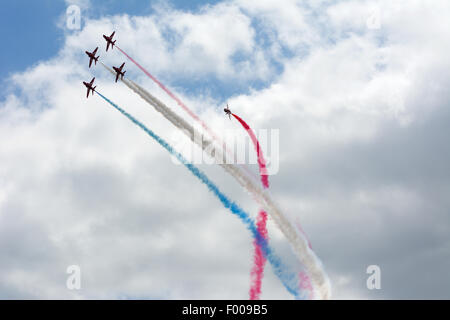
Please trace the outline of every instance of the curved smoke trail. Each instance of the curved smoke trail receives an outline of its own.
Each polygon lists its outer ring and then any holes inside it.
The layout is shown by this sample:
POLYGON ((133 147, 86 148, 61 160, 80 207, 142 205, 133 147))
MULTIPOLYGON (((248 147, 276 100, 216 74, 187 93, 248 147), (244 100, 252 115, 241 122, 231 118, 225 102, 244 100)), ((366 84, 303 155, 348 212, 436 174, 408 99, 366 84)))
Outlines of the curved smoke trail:
MULTIPOLYGON (((250 272, 251 280, 251 286, 249 292, 250 300, 259 300, 261 293, 262 281, 264 274, 265 259, 257 242, 255 240, 254 245, 254 264, 250 272)), ((238 116, 232 113, 232 114, 240 123, 247 132, 251 139, 257 154, 258 163, 262 184, 264 188, 269 188, 269 183, 265 160, 259 142, 250 126, 242 119, 238 116)), ((257 223, 258 229, 263 236, 268 240, 267 221, 267 214, 264 210, 260 210, 257 219, 257 223)))
POLYGON ((250 126, 242 119, 238 116, 233 113, 231 114, 237 119, 247 132, 249 135, 251 139, 257 153, 257 156, 260 174, 262 183, 264 187, 264 188, 268 188, 269 186, 268 176, 265 159, 264 158, 262 150, 261 150, 259 142, 250 126))
MULTIPOLYGON (((269 188, 269 182, 265 159, 258 140, 254 132, 248 124, 240 117, 233 113, 232 112, 233 117, 238 120, 241 125, 247 132, 251 139, 257 154, 258 162, 262 185, 266 188, 269 188)), ((258 299, 261 292, 261 284, 263 276, 265 260, 261 253, 262 252, 255 241, 255 259, 254 257, 255 264, 251 272, 252 280, 252 287, 250 290, 250 299, 258 299)), ((307 290, 312 291, 310 281, 306 273, 301 272, 299 276, 300 288, 307 290)), ((258 226, 261 234, 266 235, 268 234, 266 224, 266 213, 260 210, 258 218, 261 222, 258 226)), ((307 240, 309 248, 311 249, 311 245, 299 223, 298 228, 307 240)), ((310 298, 309 294, 308 298, 310 298)))
POLYGON ((195 166, 187 161, 181 154, 176 151, 164 140, 131 115, 122 109, 110 100, 97 91, 98 95, 145 132, 176 158, 193 174, 206 185, 211 192, 220 200, 224 207, 230 210, 233 214, 237 215, 250 231, 255 240, 257 241, 273 268, 275 273, 289 292, 297 297, 299 293, 295 283, 297 278, 295 274, 289 272, 287 268, 276 255, 263 236, 259 232, 253 221, 248 214, 235 203, 230 200, 226 195, 222 193, 216 185, 201 171, 195 166))
MULTIPOLYGON (((254 198, 265 211, 270 214, 276 224, 290 243, 294 253, 300 261, 305 267, 306 271, 310 277, 313 287, 319 293, 319 297, 323 299, 329 299, 331 295, 331 289, 329 281, 320 261, 308 244, 308 240, 292 226, 292 224, 273 201, 267 193, 255 184, 247 175, 242 172, 240 168, 234 165, 225 163, 218 163, 222 168, 235 178, 238 183, 246 190, 252 194, 254 198)), ((202 137, 192 126, 144 89, 130 80, 123 79, 122 81, 131 89, 152 106, 185 134, 206 153, 213 158, 220 159, 224 159, 219 149, 211 148, 212 142, 194 137, 202 137)), ((111 69, 105 66, 110 72, 115 73, 111 69)))

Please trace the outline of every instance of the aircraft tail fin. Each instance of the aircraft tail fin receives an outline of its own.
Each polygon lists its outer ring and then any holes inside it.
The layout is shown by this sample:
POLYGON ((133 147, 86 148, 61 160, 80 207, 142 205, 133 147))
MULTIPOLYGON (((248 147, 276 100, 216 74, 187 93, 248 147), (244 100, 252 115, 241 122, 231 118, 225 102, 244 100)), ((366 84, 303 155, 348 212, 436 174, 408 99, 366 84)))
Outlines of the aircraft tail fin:
POLYGON ((126 71, 124 71, 121 77, 123 81, 124 74, 125 76, 126 71))

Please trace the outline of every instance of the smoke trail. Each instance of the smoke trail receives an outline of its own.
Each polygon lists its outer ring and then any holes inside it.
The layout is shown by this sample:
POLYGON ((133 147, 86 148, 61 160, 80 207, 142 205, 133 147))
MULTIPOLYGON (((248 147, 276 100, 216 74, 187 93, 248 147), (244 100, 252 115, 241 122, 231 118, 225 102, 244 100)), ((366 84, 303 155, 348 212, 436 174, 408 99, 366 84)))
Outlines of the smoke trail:
MULTIPOLYGON (((251 286, 249 292, 250 300, 259 300, 261 292, 262 283, 262 279, 264 275, 264 266, 266 261, 262 250, 257 241, 254 241, 255 252, 254 255, 254 264, 250 273, 251 277, 251 286)), ((267 214, 265 211, 261 210, 258 215, 257 220, 257 227, 259 232, 266 241, 268 240, 268 234, 266 226, 267 218, 267 214)))
MULTIPOLYGON (((256 242, 254 244, 255 248, 254 261, 254 265, 251 274, 252 281, 250 291, 250 300, 258 300, 260 296, 261 292, 261 288, 265 261, 264 257, 261 253, 261 249, 256 242)), ((232 114, 240 123, 248 133, 256 150, 259 168, 261 179, 262 184, 264 188, 268 188, 269 184, 266 166, 265 161, 262 150, 260 149, 260 145, 253 131, 245 121, 236 115, 232 113, 232 114)), ((260 219, 260 223, 258 225, 258 229, 261 233, 266 235, 266 239, 268 238, 268 234, 266 226, 267 215, 264 211, 260 211, 258 217, 260 219)))
POLYGON ((298 221, 298 218, 296 222, 295 220, 295 223, 298 229, 303 235, 307 241, 308 245, 308 246, 312 251, 312 246, 310 241, 306 236, 306 234, 303 229, 301 225, 298 221))
MULTIPOLYGON (((255 251, 254 256, 254 265, 251 271, 251 286, 249 291, 250 299, 253 300, 257 300, 260 298, 262 282, 264 271, 265 259, 257 242, 254 242, 255 251)), ((269 185, 269 182, 267 173, 266 164, 260 145, 253 131, 244 120, 232 113, 232 114, 242 125, 249 135, 256 150, 261 180, 263 187, 268 189, 269 185)), ((267 219, 267 213, 262 210, 258 214, 257 223, 259 231, 268 239, 268 234, 266 225, 267 219)))
POLYGON ((257 156, 260 173, 262 183, 265 188, 268 188, 269 186, 268 176, 267 172, 266 163, 258 140, 252 129, 250 127, 245 121, 238 116, 233 113, 231 114, 237 119, 247 132, 249 135, 251 139, 257 153, 257 156))
MULTIPOLYGON (((248 176, 241 172, 240 168, 231 164, 223 163, 218 163, 222 167, 238 181, 244 189, 251 193, 256 201, 271 215, 275 222, 292 246, 294 252, 304 266, 305 265, 306 270, 310 275, 313 285, 317 290, 321 298, 328 299, 331 294, 330 285, 327 277, 323 269, 320 261, 309 246, 309 241, 305 238, 303 234, 299 234, 286 217, 282 213, 272 200, 269 195, 251 181, 248 176)), ((205 151, 211 157, 221 158, 220 150, 208 148, 211 143, 206 140, 199 140, 194 138, 200 135, 193 127, 144 89, 134 82, 127 80, 130 83, 123 82, 126 84, 152 105, 176 126, 189 136, 191 140, 205 151)))
MULTIPOLYGON (((262 183, 265 188, 269 187, 268 175, 267 173, 266 162, 263 155, 259 142, 254 132, 246 122, 236 114, 232 113, 232 114, 240 123, 249 135, 256 150, 261 179, 262 183)), ((259 295, 255 295, 255 292, 261 287, 261 283, 263 275, 264 265, 264 257, 260 258, 260 250, 255 243, 255 264, 253 272, 254 272, 255 279, 253 283, 254 288, 251 288, 250 293, 255 299, 259 299, 259 295)), ((301 272, 300 283, 301 289, 312 290, 309 278, 304 272, 301 272)), ((267 234, 266 226, 264 217, 263 216, 261 225, 257 225, 260 227, 260 231, 263 234, 267 234), (265 231, 264 233, 262 232, 263 228, 265 231)), ((311 249, 311 245, 299 223, 298 228, 308 242, 309 249, 311 249)), ((266 214, 263 210, 259 214, 261 215, 266 214)))
MULTIPOLYGON (((321 299, 329 299, 331 294, 331 290, 329 281, 320 261, 310 247, 303 234, 299 234, 292 224, 273 201, 268 194, 264 192, 261 188, 254 184, 253 181, 236 166, 232 164, 222 163, 218 163, 222 168, 234 177, 241 186, 246 190, 251 193, 254 198, 265 211, 270 214, 276 224, 290 243, 295 254, 300 261, 305 267, 306 271, 310 277, 313 286, 318 292, 321 299)), ((211 142, 203 139, 197 139, 194 137, 202 137, 192 126, 144 89, 137 84, 129 80, 124 79, 123 82, 157 110, 183 132, 188 135, 190 139, 212 158, 223 159, 220 149, 211 148, 211 142)), ((105 66, 111 73, 115 72, 105 66)))
POLYGON ((276 255, 263 236, 259 232, 253 221, 248 214, 235 203, 230 200, 226 195, 222 193, 216 185, 201 171, 195 166, 187 161, 181 154, 176 151, 165 141, 128 113, 122 109, 100 93, 97 90, 98 95, 145 132, 156 141, 170 153, 178 159, 186 168, 208 187, 209 190, 220 200, 224 207, 228 209, 234 214, 238 216, 250 231, 256 242, 257 241, 273 268, 275 273, 289 292, 298 297, 298 289, 295 283, 296 275, 289 272, 286 267, 276 255))
MULTIPOLYGON (((190 109, 173 93, 156 78, 136 61, 124 51, 116 45, 116 48, 123 54, 133 63, 146 75, 151 79, 163 90, 186 112, 196 121, 203 127, 213 140, 217 142, 221 147, 225 149, 226 153, 233 158, 235 163, 237 163, 236 157, 232 151, 228 149, 224 141, 219 137, 207 126, 205 122, 201 119, 190 109)), ((251 171, 244 165, 242 166, 246 172, 246 174, 252 177, 251 171)))
POLYGON ((311 282, 308 276, 305 272, 301 271, 299 274, 299 284, 301 292, 309 293, 306 297, 306 299, 311 299, 313 298, 312 291, 313 293, 313 289, 311 283, 311 282))
POLYGON ((117 46, 115 47, 131 61, 142 71, 150 78, 173 99, 175 100, 180 107, 184 110, 192 117, 196 120, 200 122, 205 129, 207 129, 207 127, 205 123, 194 113, 176 96, 167 88, 155 77, 151 74, 119 47, 117 46))
POLYGON ((210 135, 215 141, 221 141, 200 118, 190 109, 174 94, 166 87, 155 77, 144 68, 124 51, 120 47, 116 46, 117 49, 123 54, 151 79, 163 90, 174 100, 178 103, 177 104, 202 126, 210 135))

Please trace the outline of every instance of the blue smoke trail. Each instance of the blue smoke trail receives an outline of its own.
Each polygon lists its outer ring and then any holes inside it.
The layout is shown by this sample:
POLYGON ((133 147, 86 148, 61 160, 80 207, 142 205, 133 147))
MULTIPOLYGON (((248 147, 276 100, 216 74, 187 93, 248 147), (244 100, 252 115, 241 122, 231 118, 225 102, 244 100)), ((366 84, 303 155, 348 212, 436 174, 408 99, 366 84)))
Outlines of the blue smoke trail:
POLYGON ((299 296, 297 279, 296 275, 288 271, 288 269, 276 255, 264 237, 259 232, 254 222, 247 213, 220 191, 216 185, 201 171, 195 166, 187 161, 181 154, 176 151, 164 140, 157 135, 143 124, 100 93, 96 91, 100 97, 101 97, 135 124, 143 130, 169 152, 173 155, 188 169, 207 186, 210 191, 221 201, 225 208, 229 209, 234 214, 238 216, 250 231, 260 246, 266 258, 271 264, 275 274, 281 281, 287 290, 292 294, 297 297, 299 296))

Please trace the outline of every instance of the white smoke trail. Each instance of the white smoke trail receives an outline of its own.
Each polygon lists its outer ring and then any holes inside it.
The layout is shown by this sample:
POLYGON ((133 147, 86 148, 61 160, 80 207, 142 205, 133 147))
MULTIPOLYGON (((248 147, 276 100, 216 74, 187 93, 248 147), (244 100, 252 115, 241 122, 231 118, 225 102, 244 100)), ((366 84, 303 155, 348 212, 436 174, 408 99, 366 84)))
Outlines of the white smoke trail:
MULTIPOLYGON (((309 248, 307 240, 295 229, 287 217, 283 215, 281 211, 270 197, 268 193, 256 184, 237 166, 233 164, 228 164, 223 161, 218 164, 221 166, 238 181, 241 186, 253 195, 258 204, 268 212, 276 224, 290 243, 295 254, 300 261, 304 266, 311 279, 312 284, 319 294, 321 299, 329 299, 331 295, 331 288, 330 283, 320 261, 314 252, 309 248)), ((213 142, 203 139, 198 139, 201 135, 196 129, 155 97, 137 84, 130 80, 122 79, 122 82, 126 85, 152 106, 173 124, 183 132, 206 153, 213 158, 220 159, 224 159, 223 155, 220 149, 214 147, 213 142)), ((115 75, 114 71, 102 63, 105 68, 115 75)))

